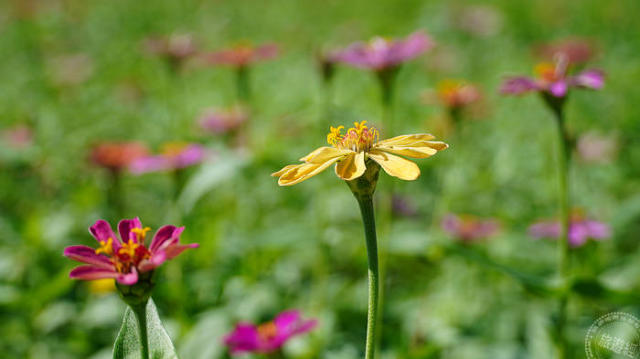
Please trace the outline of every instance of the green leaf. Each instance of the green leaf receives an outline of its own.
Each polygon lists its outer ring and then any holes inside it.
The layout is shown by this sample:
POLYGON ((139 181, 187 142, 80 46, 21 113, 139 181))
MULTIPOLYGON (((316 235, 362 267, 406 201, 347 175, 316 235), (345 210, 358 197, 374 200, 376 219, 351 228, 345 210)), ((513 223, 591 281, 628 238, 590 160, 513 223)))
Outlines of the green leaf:
MULTIPOLYGON (((178 357, 174 347, 168 335, 161 322, 155 305, 152 299, 149 299, 146 309, 146 314, 147 332, 149 347, 149 359, 177 359, 178 357)), ((141 359, 141 344, 138 326, 138 322, 134 313, 130 307, 127 307, 124 317, 123 323, 114 345, 113 356, 114 359, 141 359)))

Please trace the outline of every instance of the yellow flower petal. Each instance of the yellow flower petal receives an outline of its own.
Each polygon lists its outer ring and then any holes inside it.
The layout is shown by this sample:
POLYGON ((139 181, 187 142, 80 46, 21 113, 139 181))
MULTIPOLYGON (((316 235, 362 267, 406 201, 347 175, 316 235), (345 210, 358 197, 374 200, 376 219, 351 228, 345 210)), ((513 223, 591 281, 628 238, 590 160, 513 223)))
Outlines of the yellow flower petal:
POLYGON ((311 163, 317 163, 315 164, 323 163, 333 158, 343 156, 350 153, 353 153, 353 151, 334 148, 335 147, 320 147, 312 152, 306 156, 300 159, 300 161, 311 163))
POLYGON ((271 176, 275 177, 279 177, 281 176, 288 171, 295 167, 300 166, 298 165, 288 165, 286 166, 280 170, 271 174, 271 176))
POLYGON ((410 146, 400 146, 385 144, 377 144, 374 148, 382 151, 405 156, 416 158, 426 158, 431 156, 435 154, 440 150, 446 149, 448 146, 446 143, 438 141, 423 141, 414 143, 410 146))
POLYGON ((344 180, 352 180, 359 177, 363 175, 366 169, 365 160, 365 156, 364 152, 360 152, 356 153, 353 153, 344 157, 340 162, 338 162, 335 168, 335 172, 338 177, 344 180))
POLYGON ((412 134, 410 135, 403 135, 394 137, 389 139, 383 140, 377 143, 379 145, 385 145, 406 146, 411 146, 418 142, 431 140, 435 138, 432 134, 412 134))
POLYGON ((305 163, 297 165, 290 165, 288 171, 284 172, 279 178, 278 183, 281 186, 288 186, 296 184, 305 180, 319 173, 342 158, 337 157, 327 161, 323 163, 318 164, 314 163, 305 163))
POLYGON ((420 170, 416 164, 404 158, 380 151, 381 150, 372 150, 368 155, 368 157, 375 161, 390 175, 405 180, 414 180, 418 178, 420 174, 420 170))

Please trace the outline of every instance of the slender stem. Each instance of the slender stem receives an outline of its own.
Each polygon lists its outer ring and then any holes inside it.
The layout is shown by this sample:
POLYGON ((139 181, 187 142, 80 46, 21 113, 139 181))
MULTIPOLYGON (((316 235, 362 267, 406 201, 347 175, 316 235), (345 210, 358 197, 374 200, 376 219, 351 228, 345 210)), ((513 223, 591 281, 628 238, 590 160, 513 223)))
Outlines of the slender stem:
POLYGON ((375 342, 378 313, 379 291, 379 283, 378 262, 377 243, 374 212, 373 201, 371 196, 356 196, 359 205, 364 226, 365 235, 368 259, 368 274, 369 282, 367 328, 366 342, 365 347, 365 359, 375 359, 375 354, 376 340, 375 342))
POLYGON ((141 344, 141 351, 142 359, 149 359, 149 347, 147 331, 146 314, 147 301, 143 301, 145 302, 134 305, 130 305, 130 307, 134 313, 138 322, 139 333, 141 344))
POLYGON ((568 182, 568 176, 570 161, 571 141, 565 126, 564 117, 562 106, 556 106, 554 112, 558 129, 559 140, 558 167, 561 230, 560 237, 558 241, 558 275, 565 289, 559 299, 559 311, 557 323, 558 339, 557 358, 562 359, 567 357, 567 343, 565 334, 565 330, 567 319, 567 306, 569 298, 569 291, 567 287, 570 273, 569 252, 570 201, 570 196, 568 182))
POLYGON ((237 91, 238 99, 241 103, 248 103, 251 95, 249 79, 249 68, 246 66, 241 66, 236 69, 236 87, 237 91))
POLYGON ((121 170, 109 170, 109 182, 110 180, 107 196, 108 203, 111 208, 109 209, 113 210, 116 218, 120 218, 124 216, 123 212, 124 210, 124 203, 122 195, 121 170))

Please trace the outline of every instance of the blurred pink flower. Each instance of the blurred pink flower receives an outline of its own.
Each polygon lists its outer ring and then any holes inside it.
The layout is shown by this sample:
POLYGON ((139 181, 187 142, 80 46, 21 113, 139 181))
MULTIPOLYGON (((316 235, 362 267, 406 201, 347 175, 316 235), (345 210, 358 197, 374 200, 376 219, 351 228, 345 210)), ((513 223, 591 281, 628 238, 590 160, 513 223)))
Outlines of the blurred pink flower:
POLYGON ((578 38, 568 38, 566 39, 546 44, 540 45, 534 48, 534 52, 541 57, 553 62, 558 56, 566 58, 569 64, 581 64, 590 60, 594 54, 594 47, 589 40, 578 38))
POLYGON ((459 29, 469 34, 481 37, 489 37, 495 35, 501 30, 503 23, 503 17, 500 11, 495 7, 484 5, 472 5, 470 6, 465 6, 454 12, 453 24, 459 29))
POLYGON ((258 46, 255 47, 249 44, 241 44, 232 47, 209 53, 203 55, 203 58, 207 63, 215 65, 225 65, 235 67, 245 67, 254 63, 274 58, 278 55, 279 50, 276 44, 269 43, 258 46))
POLYGON ((407 61, 417 57, 432 48, 434 44, 430 37, 422 31, 417 31, 410 35, 404 39, 387 39, 379 37, 375 37, 367 43, 361 42, 354 43, 343 50, 336 52, 334 56, 336 60, 356 67, 368 69, 376 71, 380 71, 398 66, 407 61))
POLYGON ((299 311, 295 310, 289 310, 279 314, 273 321, 258 325, 247 323, 241 323, 237 324, 234 330, 224 338, 224 342, 233 355, 245 353, 252 353, 267 354, 275 351, 282 347, 291 337, 308 332, 316 326, 317 322, 315 319, 311 320, 303 320, 299 311))
MULTIPOLYGON (((611 235, 610 227, 605 223, 592 220, 588 220, 579 215, 573 215, 569 227, 569 243, 571 247, 576 248, 584 245, 589 238, 598 240, 608 239, 611 235)), ((557 239, 561 233, 561 225, 559 221, 542 221, 534 224, 529 227, 529 235, 536 239, 541 238, 548 238, 557 239)))
POLYGON ((574 76, 568 75, 569 64, 566 58, 559 57, 554 64, 550 63, 542 63, 537 65, 535 69, 538 78, 534 78, 523 76, 509 77, 504 81, 500 90, 502 94, 509 95, 518 95, 530 92, 541 92, 548 93, 555 97, 560 98, 565 97, 571 88, 587 88, 597 90, 602 88, 604 84, 604 71, 593 69, 583 71, 574 76))
POLYGON ((24 125, 17 125, 10 128, 5 129, 1 132, 2 142, 6 144, 7 146, 16 150, 23 149, 30 147, 33 143, 33 135, 32 131, 28 126, 24 125))
POLYGON ((206 156, 206 151, 204 147, 198 144, 193 144, 174 142, 165 144, 161 153, 157 155, 139 157, 130 163, 129 169, 132 173, 137 174, 160 171, 175 170, 191 166, 202 162, 206 156))
POLYGON ((469 215, 462 215, 448 214, 442 221, 442 229, 456 238, 465 242, 471 242, 479 239, 491 237, 497 233, 500 227, 498 221, 491 219, 482 219, 469 215))
POLYGON ((215 134, 224 134, 235 130, 248 120, 249 113, 243 108, 239 106, 236 106, 228 109, 216 109, 214 108, 206 109, 200 117, 199 122, 200 127, 205 130, 215 134))
POLYGON ((611 136, 606 137, 593 133, 586 133, 578 138, 576 149, 581 159, 587 162, 600 163, 608 163, 612 161, 617 154, 618 144, 615 138, 611 136))
POLYGON ((169 36, 152 37, 148 38, 144 41, 144 48, 148 53, 166 58, 172 65, 178 66, 185 60, 189 58, 195 54, 197 49, 192 35, 188 34, 173 34, 169 36))
POLYGON ((119 171, 127 167, 135 160, 148 154, 148 150, 143 144, 136 142, 104 142, 93 146, 90 156, 92 162, 95 164, 113 171, 119 171))
POLYGON ((143 228, 139 218, 121 220, 118 225, 120 239, 116 236, 108 222, 104 220, 99 220, 88 229, 99 244, 99 248, 95 249, 83 245, 69 246, 64 251, 64 255, 69 258, 86 264, 71 270, 70 278, 85 280, 112 278, 125 285, 132 285, 138 283, 138 274, 151 271, 171 259, 177 256, 187 249, 199 247, 196 243, 185 245, 179 243, 180 236, 185 228, 168 225, 164 226, 157 230, 148 248, 145 243, 146 235, 150 228, 143 228))
POLYGON ((462 81, 447 79, 449 80, 444 80, 438 83, 437 88, 437 95, 440 102, 445 106, 449 108, 462 108, 478 101, 481 99, 481 93, 477 86, 462 81))
POLYGON ((392 194, 392 212, 396 215, 407 217, 414 217, 418 215, 418 210, 415 205, 411 202, 409 197, 404 197, 397 194, 392 194))

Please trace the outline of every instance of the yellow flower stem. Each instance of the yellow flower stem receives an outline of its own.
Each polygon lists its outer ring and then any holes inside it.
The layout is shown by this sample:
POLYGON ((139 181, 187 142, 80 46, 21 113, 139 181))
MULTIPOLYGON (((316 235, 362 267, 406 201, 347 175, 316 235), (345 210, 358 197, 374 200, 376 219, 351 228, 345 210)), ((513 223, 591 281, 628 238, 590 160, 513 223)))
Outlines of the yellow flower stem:
POLYGON ((380 280, 379 275, 376 231, 373 200, 373 194, 374 194, 380 167, 372 161, 368 161, 366 172, 361 177, 347 183, 357 200, 359 205, 363 222, 364 228, 368 260, 368 303, 367 326, 365 349, 365 359, 375 359, 379 295, 379 284, 380 280))

